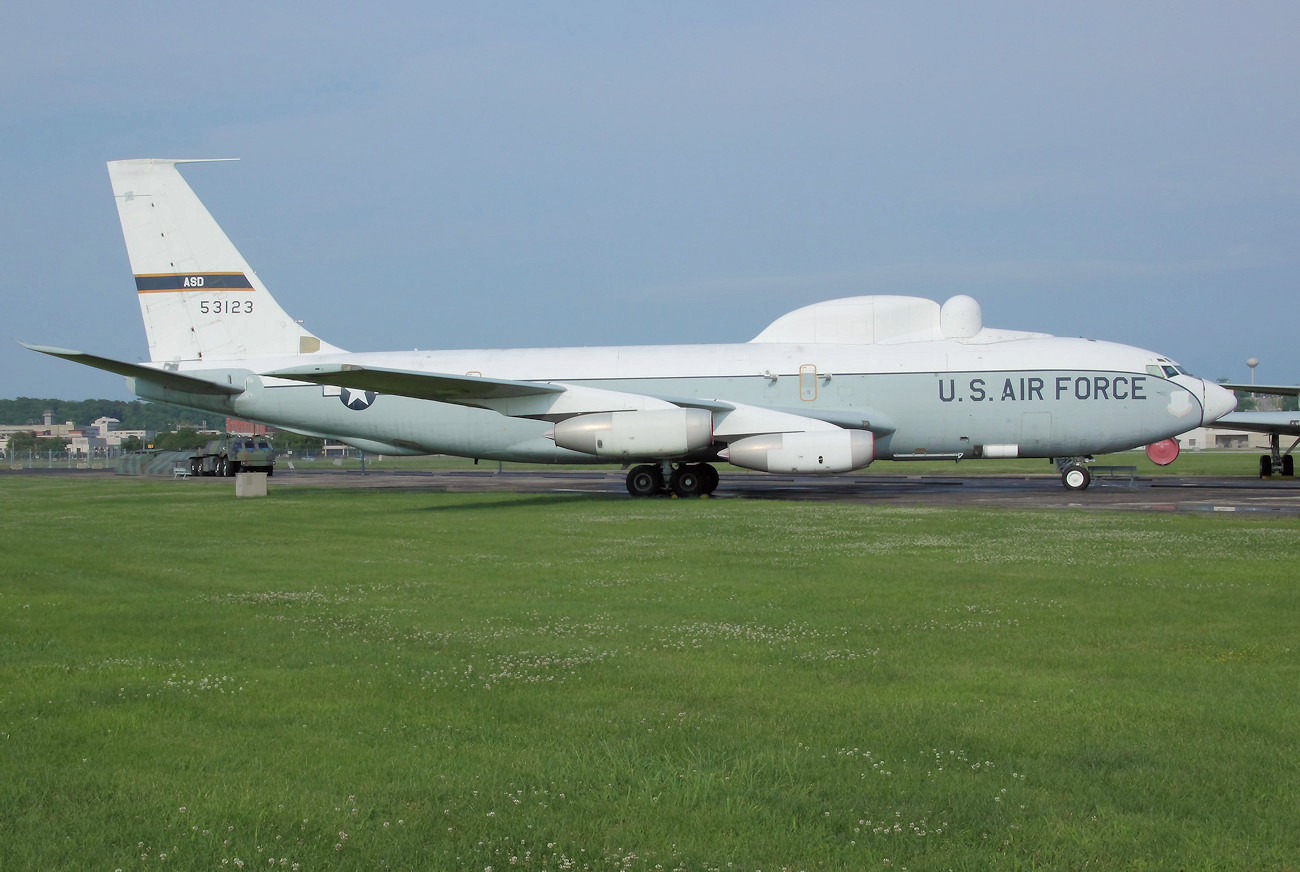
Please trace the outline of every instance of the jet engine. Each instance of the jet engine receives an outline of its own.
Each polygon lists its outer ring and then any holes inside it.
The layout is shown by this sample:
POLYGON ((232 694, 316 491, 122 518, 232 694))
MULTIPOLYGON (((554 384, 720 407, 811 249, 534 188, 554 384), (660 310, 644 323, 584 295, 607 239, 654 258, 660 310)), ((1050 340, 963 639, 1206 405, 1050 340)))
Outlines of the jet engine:
POLYGON ((874 438, 870 432, 858 430, 820 430, 804 432, 764 434, 744 438, 731 443, 719 456, 736 466, 765 472, 794 473, 838 473, 864 468, 874 460, 874 438))
POLYGON ((713 440, 713 416, 707 409, 674 408, 640 411, 620 411, 580 415, 555 424, 553 438, 558 447, 603 457, 648 459, 681 457, 708 448, 713 440))

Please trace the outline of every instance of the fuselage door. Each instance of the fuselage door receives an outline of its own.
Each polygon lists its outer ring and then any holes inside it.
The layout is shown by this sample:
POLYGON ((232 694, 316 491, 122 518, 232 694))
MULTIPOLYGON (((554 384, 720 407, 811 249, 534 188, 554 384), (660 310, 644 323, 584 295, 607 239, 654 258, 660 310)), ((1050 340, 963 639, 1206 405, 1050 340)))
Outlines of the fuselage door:
POLYGON ((800 400, 808 402, 815 401, 817 397, 817 367, 812 364, 802 364, 800 368, 799 382, 800 400))

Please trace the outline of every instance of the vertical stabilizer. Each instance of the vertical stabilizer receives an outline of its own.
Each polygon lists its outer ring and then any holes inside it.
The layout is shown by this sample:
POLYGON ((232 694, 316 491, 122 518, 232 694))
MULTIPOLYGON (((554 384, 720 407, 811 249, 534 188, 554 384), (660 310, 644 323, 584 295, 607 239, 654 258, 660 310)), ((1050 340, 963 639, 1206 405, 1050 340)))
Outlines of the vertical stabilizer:
POLYGON ((176 165, 198 161, 143 159, 108 162, 108 167, 146 331, 151 361, 230 361, 252 356, 307 355, 340 350, 321 341, 285 314, 179 173, 176 165))

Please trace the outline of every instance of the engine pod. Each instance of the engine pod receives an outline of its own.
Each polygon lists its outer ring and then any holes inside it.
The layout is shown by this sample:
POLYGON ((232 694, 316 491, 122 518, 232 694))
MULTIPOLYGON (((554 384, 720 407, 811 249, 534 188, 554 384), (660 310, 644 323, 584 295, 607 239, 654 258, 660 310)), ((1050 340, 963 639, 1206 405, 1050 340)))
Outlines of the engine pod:
POLYGON ((702 409, 675 408, 639 411, 621 411, 580 415, 557 423, 554 428, 554 442, 560 447, 600 457, 650 459, 682 457, 708 448, 713 440, 712 413, 702 409))
POLYGON ((858 430, 821 430, 806 432, 766 434, 744 438, 730 443, 721 456, 735 466, 766 472, 817 474, 846 472, 866 467, 874 460, 874 437, 870 432, 858 430))

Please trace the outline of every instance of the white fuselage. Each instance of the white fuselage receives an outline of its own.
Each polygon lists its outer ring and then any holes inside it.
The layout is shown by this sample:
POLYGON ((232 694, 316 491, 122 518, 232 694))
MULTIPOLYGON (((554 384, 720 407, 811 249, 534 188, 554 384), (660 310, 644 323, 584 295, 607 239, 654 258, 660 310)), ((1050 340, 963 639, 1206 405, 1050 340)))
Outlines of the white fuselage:
MULTIPOLYGON (((405 371, 557 383, 677 400, 724 400, 816 418, 857 416, 876 434, 876 458, 978 457, 989 445, 1018 456, 1052 457, 1132 448, 1164 439, 1200 425, 1206 414, 1206 383, 1188 375, 1164 373, 1169 362, 1152 352, 1113 343, 1039 336, 985 342, 946 340, 869 345, 750 343, 719 345, 506 349, 321 354, 314 362, 360 365, 405 371)), ((558 448, 546 438, 550 424, 488 410, 397 396, 364 396, 354 391, 256 375, 284 367, 284 358, 253 358, 223 370, 188 362, 179 370, 246 388, 244 393, 228 400, 166 394, 153 397, 337 438, 392 453, 441 453, 506 460, 596 462, 598 458, 558 448)), ((1212 406, 1223 401, 1209 385, 1212 406)))

